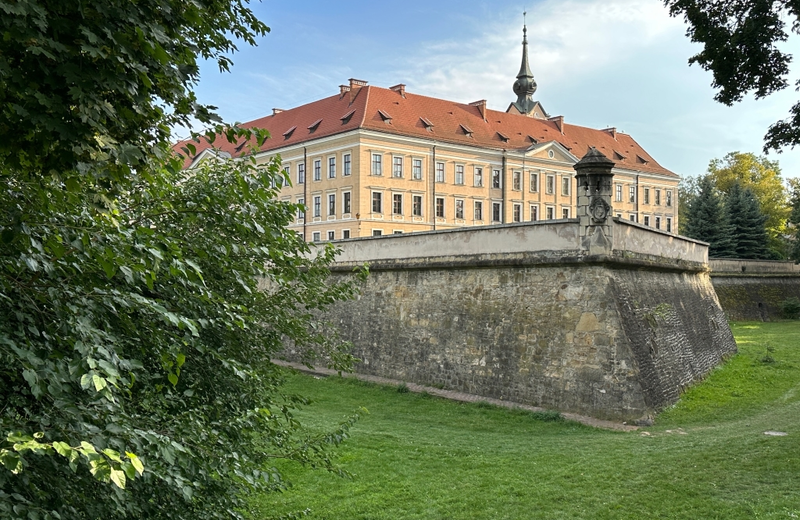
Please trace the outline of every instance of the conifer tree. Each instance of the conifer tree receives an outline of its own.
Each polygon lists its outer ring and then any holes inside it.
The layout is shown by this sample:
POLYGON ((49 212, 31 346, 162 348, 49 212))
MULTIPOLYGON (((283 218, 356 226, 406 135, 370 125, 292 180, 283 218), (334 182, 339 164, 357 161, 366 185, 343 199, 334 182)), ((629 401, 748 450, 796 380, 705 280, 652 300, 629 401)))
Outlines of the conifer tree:
POLYGON ((749 189, 743 189, 738 182, 732 185, 726 198, 725 203, 729 222, 732 228, 733 246, 736 258, 761 259, 770 258, 768 243, 768 237, 765 226, 767 218, 761 211, 758 201, 749 189))
POLYGON ((733 246, 731 227, 728 222, 728 216, 720 197, 710 177, 705 175, 699 182, 699 192, 687 209, 686 220, 686 236, 710 243, 709 257, 735 257, 733 246))

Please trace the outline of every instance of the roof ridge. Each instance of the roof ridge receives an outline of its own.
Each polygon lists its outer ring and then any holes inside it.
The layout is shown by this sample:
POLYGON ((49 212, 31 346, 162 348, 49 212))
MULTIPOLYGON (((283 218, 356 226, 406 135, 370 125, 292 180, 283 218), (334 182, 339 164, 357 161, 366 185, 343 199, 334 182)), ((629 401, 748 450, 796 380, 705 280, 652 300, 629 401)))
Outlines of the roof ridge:
POLYGON ((366 89, 366 93, 364 98, 364 102, 361 119, 359 123, 356 128, 364 128, 364 124, 366 120, 368 105, 369 107, 369 101, 372 85, 368 85, 361 87, 361 91, 362 90, 366 89))

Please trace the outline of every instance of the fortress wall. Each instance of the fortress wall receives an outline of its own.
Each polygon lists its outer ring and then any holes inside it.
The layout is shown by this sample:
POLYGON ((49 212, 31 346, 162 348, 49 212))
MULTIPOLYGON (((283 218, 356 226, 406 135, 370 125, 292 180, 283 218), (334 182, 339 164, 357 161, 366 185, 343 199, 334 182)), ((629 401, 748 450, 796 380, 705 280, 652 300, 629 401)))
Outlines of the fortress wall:
POLYGON ((782 318, 782 303, 792 297, 800 299, 800 266, 790 261, 751 260, 739 259, 711 259, 709 263, 711 268, 711 279, 722 307, 728 319, 750 321, 769 321, 782 318))
POLYGON ((338 304, 328 316, 354 345, 354 355, 363 360, 355 369, 360 372, 609 419, 634 420, 647 416, 674 402, 684 387, 701 378, 736 348, 706 272, 677 270, 672 263, 645 269, 640 263, 617 258, 586 258, 577 251, 560 250, 530 254, 495 255, 490 264, 470 255, 441 262, 441 258, 420 259, 374 262, 360 299, 338 304))

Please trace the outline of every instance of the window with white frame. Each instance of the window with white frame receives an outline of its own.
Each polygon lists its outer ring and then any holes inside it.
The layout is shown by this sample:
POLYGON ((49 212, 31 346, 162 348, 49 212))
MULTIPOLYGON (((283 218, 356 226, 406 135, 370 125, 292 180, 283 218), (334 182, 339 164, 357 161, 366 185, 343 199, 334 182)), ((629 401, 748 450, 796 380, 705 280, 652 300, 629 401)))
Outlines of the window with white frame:
POLYGON ((437 162, 436 164, 436 168, 435 181, 437 182, 444 183, 445 181, 445 163, 441 162, 437 162))
POLYGON ((483 219, 483 208, 482 201, 475 201, 474 204, 474 220, 477 221, 482 221, 483 219))
POLYGON ((314 161, 314 181, 320 181, 321 179, 321 161, 322 160, 318 159, 314 161))
POLYGON ((392 169, 392 176, 396 178, 403 178, 403 156, 393 156, 392 169))
POLYGON ((502 186, 502 181, 501 170, 497 169, 493 169, 492 174, 492 188, 495 189, 500 189, 502 186))
POLYGON ((329 194, 328 195, 328 210, 327 215, 330 216, 335 216, 336 214, 335 210, 336 202, 336 195, 335 193, 331 193, 329 194))
POLYGON ((382 236, 382 234, 383 234, 381 229, 373 229, 372 232, 372 236, 382 236))
POLYGON ((314 196, 313 199, 313 216, 316 217, 321 217, 321 196, 314 196))
POLYGON ((302 220, 304 220, 305 216, 304 197, 303 199, 302 197, 297 199, 298 208, 297 219, 302 220))
POLYGON ((655 229, 661 230, 661 217, 657 216, 656 216, 654 220, 655 220, 655 229))
POLYGON ((672 205, 672 190, 666 190, 665 196, 666 198, 665 202, 667 207, 671 207, 672 205))
POLYGON ((530 221, 537 221, 539 218, 539 211, 538 213, 539 208, 538 205, 530 205, 530 221))
POLYGON ((422 180, 422 159, 418 159, 414 158, 416 159, 412 159, 412 178, 415 180, 422 180))
POLYGON ((464 166, 462 165, 456 165, 455 168, 455 178, 454 183, 458 185, 463 185, 464 183, 464 166))
POLYGON ((330 230, 332 231, 327 231, 327 240, 331 241, 335 239, 335 231, 330 230))
POLYGON ((382 154, 377 153, 373 153, 371 163, 371 174, 377 176, 382 175, 382 154))
POLYGON ((513 222, 521 222, 522 218, 522 205, 520 204, 513 204, 512 211, 512 216, 513 222))
POLYGON ((629 216, 629 220, 632 222, 636 222, 637 221, 636 216, 635 214, 630 214, 629 216))
POLYGON ((348 153, 343 155, 343 176, 350 176, 351 174, 351 167, 352 169, 351 160, 351 154, 348 153))
POLYGON ((672 231, 672 219, 671 217, 667 217, 666 220, 666 231, 671 233, 672 231))
POLYGON ((562 196, 569 196, 571 191, 571 177, 566 175, 565 175, 563 176, 562 177, 562 183, 561 181, 562 188, 561 192, 562 196))
POLYGON ((661 190, 659 189, 655 189, 655 198, 654 196, 655 205, 661 205, 661 190))
POLYGON ((570 209, 568 208, 562 208, 562 219, 569 219, 570 217, 570 209))
POLYGON ((342 238, 345 239, 349 239, 350 237, 350 230, 348 229, 344 229, 346 230, 342 230, 342 238))
POLYGON ((502 218, 502 207, 501 203, 497 202, 492 202, 492 222, 501 222, 502 218))
POLYGON ((420 195, 412 195, 412 216, 422 216, 423 201, 423 197, 420 195))
POLYGON ((441 218, 445 218, 445 199, 438 196, 435 200, 435 211, 436 217, 441 218))
POLYGON ((393 230, 392 234, 396 235, 403 234, 403 231, 401 230, 393 230))
POLYGON ((474 170, 474 186, 477 187, 483 187, 483 171, 482 167, 475 167, 474 170))
POLYGON ((522 172, 518 171, 514 171, 512 177, 512 189, 515 191, 521 191, 522 187, 522 172))
POLYGON ((328 158, 328 178, 335 178, 336 176, 336 158, 337 157, 333 156, 328 158))
POLYGON ((378 214, 382 213, 382 192, 372 192, 372 213, 378 213, 378 214))
POLYGON ((630 187, 629 185, 629 202, 631 203, 635 203, 636 197, 636 189, 635 185, 631 185, 630 187))
POLYGON ((546 194, 553 194, 554 192, 555 179, 554 175, 547 175, 546 178, 546 194))
POLYGON ((643 223, 646 226, 650 226, 650 217, 648 216, 644 216, 643 223))
POLYGON ((403 215, 403 198, 402 194, 395 193, 393 196, 393 214, 398 215, 403 215))
POLYGON ((351 192, 347 191, 342 193, 343 200, 342 211, 345 215, 351 213, 351 192))
POLYGON ((297 166, 297 174, 298 184, 304 184, 305 182, 305 163, 299 163, 297 166))
POLYGON ((616 184, 615 187, 615 201, 620 202, 622 202, 623 198, 622 193, 623 188, 622 184, 616 184))
POLYGON ((312 235, 312 241, 315 242, 320 242, 321 240, 321 233, 319 232, 313 232, 312 235))
POLYGON ((291 171, 290 164, 289 166, 288 164, 284 166, 283 171, 285 177, 290 179, 291 171))
POLYGON ((535 172, 529 172, 529 182, 530 180, 529 190, 532 192, 538 192, 539 190, 539 174, 535 172))
POLYGON ((646 206, 650 204, 650 189, 646 186, 643 190, 643 202, 646 206))
POLYGON ((455 202, 455 218, 458 219, 464 219, 464 200, 460 199, 456 199, 455 202))
POLYGON ((551 206, 547 206, 549 207, 546 207, 546 220, 551 220, 555 219, 555 208, 551 206))

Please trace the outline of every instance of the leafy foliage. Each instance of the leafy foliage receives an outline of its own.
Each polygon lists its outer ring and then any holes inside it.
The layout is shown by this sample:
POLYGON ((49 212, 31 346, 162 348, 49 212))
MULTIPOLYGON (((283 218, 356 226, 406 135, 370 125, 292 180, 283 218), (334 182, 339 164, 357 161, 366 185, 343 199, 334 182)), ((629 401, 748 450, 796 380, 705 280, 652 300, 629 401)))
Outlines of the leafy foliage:
POLYGON ((728 221, 728 216, 719 193, 709 176, 704 176, 698 181, 699 191, 695 198, 688 204, 685 226, 686 236, 704 241, 709 243, 709 257, 734 257, 735 253, 732 238, 732 229, 728 221))
POLYGON ((788 179, 790 190, 790 205, 791 211, 788 220, 788 227, 787 232, 789 236, 789 257, 796 261, 800 261, 800 180, 796 179, 788 179))
MULTIPOLYGON (((787 18, 791 19, 791 30, 797 33, 799 27, 800 5, 794 0, 730 0, 722 2, 715 0, 663 0, 673 16, 682 16, 688 24, 687 35, 694 42, 703 44, 703 50, 688 60, 690 64, 696 63, 713 73, 713 86, 719 90, 714 99, 729 106, 741 100, 745 94, 753 92, 756 98, 763 98, 788 86, 787 77, 792 56, 777 46, 788 39, 787 18)), ((789 117, 772 125, 765 136, 765 151, 800 144, 800 103, 796 103, 789 111, 789 117)))
POLYGON ((269 361, 287 342, 312 346, 336 368, 346 368, 351 360, 328 330, 313 317, 318 309, 354 293, 353 282, 329 283, 327 267, 336 253, 329 247, 315 254, 299 235, 286 229, 298 206, 276 201, 275 178, 281 176, 277 161, 262 169, 246 162, 219 164, 185 173, 176 159, 146 180, 136 178, 105 213, 92 208, 93 187, 86 182, 69 188, 57 180, 17 181, 9 168, 2 172, 3 243, 0 247, 0 388, 3 404, 0 429, 6 433, 0 472, 0 515, 36 514, 53 518, 230 518, 247 489, 277 489, 284 485, 276 472, 268 470, 270 457, 286 457, 332 469, 323 445, 341 441, 351 421, 345 422, 333 436, 302 439, 290 410, 303 399, 280 394, 281 372, 269 361), (253 443, 253 432, 260 432, 261 445, 253 443), (97 481, 116 483, 116 492, 97 481))
POLYGON ((0 161, 25 172, 48 173, 77 169, 101 178, 122 180, 132 166, 139 166, 154 154, 167 157, 170 127, 195 119, 206 123, 216 120, 211 108, 199 105, 191 88, 199 79, 198 58, 215 60, 223 71, 231 66, 230 53, 236 50, 235 38, 251 45, 270 30, 246 7, 248 0, 110 0, 66 2, 61 0, 0 0, 0 111, 0 161))
MULTIPOLYGON (((0 237, 0 517, 38 519, 156 518, 183 519, 240 518, 245 494, 252 490, 275 490, 287 486, 269 462, 279 457, 333 470, 327 448, 342 441, 357 415, 345 419, 334 431, 313 435, 304 434, 292 411, 307 400, 281 391, 282 371, 269 360, 290 343, 337 369, 346 369, 352 361, 333 330, 316 318, 327 305, 354 294, 358 279, 328 280, 328 268, 336 250, 312 248, 286 227, 300 207, 278 201, 275 186, 288 181, 279 170, 279 158, 264 166, 245 159, 183 171, 169 144, 170 126, 192 119, 215 121, 211 108, 198 105, 192 89, 198 78, 197 59, 212 59, 227 70, 236 39, 251 44, 269 29, 246 8, 247 0, 166 0, 67 2, 52 0, 0 0, 0 237)), ((218 126, 209 133, 242 143, 263 144, 266 132, 218 126)))

